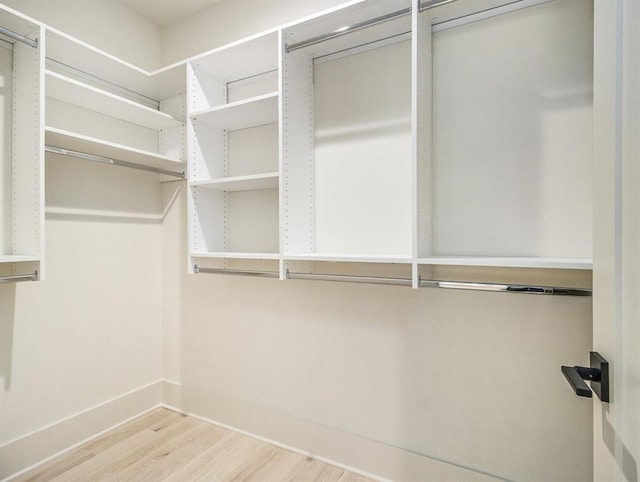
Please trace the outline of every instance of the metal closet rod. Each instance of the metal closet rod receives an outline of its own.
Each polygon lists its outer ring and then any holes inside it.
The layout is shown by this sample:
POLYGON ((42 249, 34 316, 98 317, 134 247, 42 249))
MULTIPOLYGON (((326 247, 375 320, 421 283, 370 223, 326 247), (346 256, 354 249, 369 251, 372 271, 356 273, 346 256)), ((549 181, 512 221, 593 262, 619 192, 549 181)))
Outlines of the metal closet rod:
POLYGON ((272 271, 265 271, 249 270, 229 269, 205 268, 194 265, 194 272, 197 273, 220 274, 231 275, 247 276, 251 276, 273 278, 279 278, 279 273, 272 271))
MULTIPOLYGON (((331 32, 313 37, 309 39, 284 46, 287 53, 307 47, 360 30, 372 27, 394 19, 403 17, 411 14, 413 8, 409 7, 368 20, 345 27, 343 27, 331 32)), ((442 5, 449 3, 456 0, 429 0, 420 4, 420 11, 424 11, 442 5)))
MULTIPOLYGON (((435 280, 419 280, 419 287, 482 291, 523 294, 530 294, 564 296, 592 296, 592 289, 529 285, 470 282, 435 280)), ((365 276, 308 273, 297 273, 287 270, 285 275, 286 279, 318 280, 325 281, 350 282, 404 286, 412 286, 412 280, 407 278, 400 278, 365 276)), ((279 273, 274 271, 262 271, 227 269, 211 268, 201 268, 194 264, 194 273, 203 273, 279 278, 279 273)))
POLYGON ((47 152, 83 159, 113 165, 158 173, 175 177, 184 178, 185 174, 184 171, 178 172, 141 165, 124 161, 96 155, 73 150, 46 145, 44 150, 47 152))
POLYGON ((0 26, 0 33, 15 40, 26 44, 34 48, 38 48, 38 40, 31 39, 23 35, 8 29, 0 26))
POLYGON ((29 281, 37 281, 38 277, 38 273, 37 271, 32 274, 6 276, 0 277, 0 283, 11 283, 29 281))

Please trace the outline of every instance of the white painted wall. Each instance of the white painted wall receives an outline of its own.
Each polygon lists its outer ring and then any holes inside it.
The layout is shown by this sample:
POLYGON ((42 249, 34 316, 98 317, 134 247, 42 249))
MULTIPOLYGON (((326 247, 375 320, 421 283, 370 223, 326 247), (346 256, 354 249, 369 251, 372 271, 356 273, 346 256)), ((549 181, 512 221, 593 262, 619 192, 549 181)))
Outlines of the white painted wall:
POLYGON ((162 278, 160 224, 143 223, 133 220, 100 217, 102 211, 119 211, 128 214, 160 212, 161 202, 157 176, 87 163, 79 160, 51 159, 47 161, 47 207, 94 211, 95 216, 47 215, 46 227, 47 281, 0 286, 3 310, 0 351, 11 356, 3 357, 0 396, 0 444, 55 422, 161 378, 161 306, 159 302, 162 278))
POLYGON ((144 69, 153 70, 161 66, 161 29, 154 23, 118 1, 108 0, 57 0, 53 1, 33 0, 3 0, 2 3, 77 38, 89 43, 98 48, 144 69))

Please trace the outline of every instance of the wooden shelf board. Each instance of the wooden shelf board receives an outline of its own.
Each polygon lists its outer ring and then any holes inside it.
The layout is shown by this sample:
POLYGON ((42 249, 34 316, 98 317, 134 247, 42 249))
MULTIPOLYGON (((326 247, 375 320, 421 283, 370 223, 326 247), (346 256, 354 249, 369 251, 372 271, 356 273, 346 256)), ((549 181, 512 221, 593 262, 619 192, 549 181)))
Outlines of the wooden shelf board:
POLYGON ((278 91, 267 94, 247 99, 190 114, 192 118, 201 121, 218 128, 230 131, 274 123, 278 121, 278 91))
POLYGON ((138 125, 157 130, 181 126, 182 122, 173 118, 168 114, 137 103, 109 92, 79 81, 51 71, 46 71, 46 96, 85 108, 138 125))
POLYGON ((184 163, 159 154, 146 151, 75 133, 47 126, 45 129, 45 143, 50 146, 77 151, 89 154, 127 162, 143 166, 166 170, 177 171, 184 168, 184 163))
POLYGON ((244 252, 194 252, 189 255, 193 258, 197 258, 240 259, 272 260, 276 260, 280 259, 280 255, 277 253, 266 253, 244 252))
POLYGON ((191 183, 190 185, 214 190, 227 191, 244 191, 277 188, 279 184, 279 176, 278 172, 235 177, 223 178, 206 181, 199 181, 191 183))
POLYGON ((530 268, 580 269, 581 270, 591 270, 593 265, 592 259, 586 258, 562 258, 540 257, 481 257, 471 256, 467 257, 445 256, 432 256, 418 259, 418 263, 424 265, 474 266, 499 267, 530 268))
POLYGON ((374 263, 387 263, 410 264, 412 260, 411 256, 391 255, 361 254, 363 255, 353 254, 329 253, 304 253, 300 254, 284 254, 282 259, 292 261, 316 261, 339 262, 374 263))

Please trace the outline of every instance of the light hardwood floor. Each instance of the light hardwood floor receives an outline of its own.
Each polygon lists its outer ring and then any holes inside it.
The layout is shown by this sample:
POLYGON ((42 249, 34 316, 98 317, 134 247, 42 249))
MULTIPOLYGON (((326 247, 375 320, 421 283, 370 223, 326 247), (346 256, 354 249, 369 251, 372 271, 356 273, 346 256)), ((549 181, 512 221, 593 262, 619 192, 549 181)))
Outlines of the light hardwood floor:
POLYGON ((371 480, 328 464, 323 463, 255 439, 160 407, 114 430, 15 479, 19 481, 177 481, 181 482, 198 480, 207 481, 319 481, 364 482, 371 480))

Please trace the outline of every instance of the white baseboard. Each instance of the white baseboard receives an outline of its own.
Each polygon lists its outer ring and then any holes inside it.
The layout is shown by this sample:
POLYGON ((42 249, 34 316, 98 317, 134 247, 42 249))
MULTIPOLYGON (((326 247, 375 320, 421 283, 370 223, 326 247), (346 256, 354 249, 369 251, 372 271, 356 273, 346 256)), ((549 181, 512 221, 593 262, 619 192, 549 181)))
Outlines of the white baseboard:
POLYGON ((234 430, 287 449, 377 480, 419 481, 490 481, 503 480, 497 477, 365 438, 311 422, 260 408, 165 380, 163 384, 163 406, 201 419, 213 424, 234 430))
POLYGON ((158 406, 162 406, 247 435, 304 455, 354 472, 376 480, 464 481, 468 482, 501 480, 496 477, 399 448, 344 432, 336 429, 225 398, 167 380, 159 380, 26 435, 0 445, 0 482, 5 482, 105 433, 110 430, 158 406))
POLYGON ((0 445, 0 481, 4 482, 23 473, 108 431, 160 405, 162 400, 162 381, 156 381, 59 421, 35 431, 0 445))

